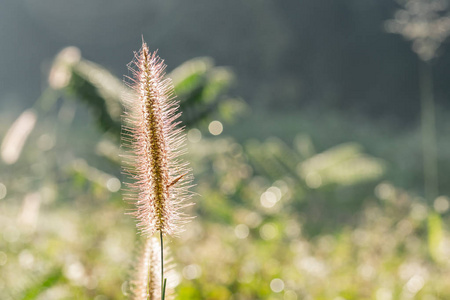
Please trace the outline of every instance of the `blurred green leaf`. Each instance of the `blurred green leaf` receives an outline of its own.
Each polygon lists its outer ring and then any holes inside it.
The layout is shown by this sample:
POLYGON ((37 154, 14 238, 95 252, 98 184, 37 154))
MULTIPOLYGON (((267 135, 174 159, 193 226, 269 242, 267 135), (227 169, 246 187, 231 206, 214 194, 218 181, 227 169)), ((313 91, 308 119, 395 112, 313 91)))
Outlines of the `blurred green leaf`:
POLYGON ((333 184, 350 185, 369 180, 373 180, 379 178, 384 172, 384 165, 383 161, 361 153, 361 146, 354 143, 349 143, 336 146, 328 150, 318 154, 306 160, 299 165, 297 170, 300 176, 305 179, 307 184, 311 187, 316 187, 328 184, 333 184))
MULTIPOLYGON (((50 85, 55 88, 65 91, 68 96, 86 103, 92 111, 100 129, 106 132, 111 132, 118 142, 121 129, 121 117, 123 113, 122 97, 129 97, 130 89, 106 69, 92 62, 82 59, 78 51, 70 47, 63 50, 55 59, 49 79, 50 85)), ((215 116, 230 121, 245 110, 246 106, 242 100, 234 99, 226 95, 232 83, 234 75, 229 69, 215 66, 210 58, 196 58, 184 63, 170 73, 168 77, 173 79, 175 93, 178 97, 182 114, 183 125, 190 127, 196 127, 215 116)))
POLYGON ((33 283, 30 287, 23 289, 21 300, 30 300, 37 299, 40 294, 58 283, 65 280, 61 271, 62 270, 56 270, 41 278, 43 279, 37 280, 36 280, 34 284, 33 283))

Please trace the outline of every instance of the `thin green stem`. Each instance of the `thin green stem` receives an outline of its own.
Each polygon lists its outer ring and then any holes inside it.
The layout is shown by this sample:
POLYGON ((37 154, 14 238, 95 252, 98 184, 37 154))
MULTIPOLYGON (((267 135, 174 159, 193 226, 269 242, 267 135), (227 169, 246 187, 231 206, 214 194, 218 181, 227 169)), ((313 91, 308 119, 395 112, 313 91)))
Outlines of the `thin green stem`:
POLYGON ((167 280, 165 277, 163 285, 162 299, 164 300, 165 298, 165 293, 167 280))
POLYGON ((162 288, 161 296, 161 300, 164 300, 165 298, 165 291, 166 279, 164 279, 164 264, 163 247, 163 235, 162 231, 160 231, 160 235, 161 251, 161 290, 162 288))
POLYGON ((150 297, 150 292, 151 278, 152 274, 151 276, 151 255, 149 258, 148 271, 148 275, 147 292, 147 300, 151 300, 150 297))

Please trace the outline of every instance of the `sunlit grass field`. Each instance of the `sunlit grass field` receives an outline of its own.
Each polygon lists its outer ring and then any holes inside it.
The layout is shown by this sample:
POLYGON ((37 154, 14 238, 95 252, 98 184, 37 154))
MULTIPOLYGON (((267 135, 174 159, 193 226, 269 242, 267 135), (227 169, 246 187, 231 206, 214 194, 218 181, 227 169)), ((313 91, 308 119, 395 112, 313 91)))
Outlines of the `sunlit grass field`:
MULTIPOLYGON (((390 130, 373 120, 339 118, 339 114, 309 110, 306 114, 266 115, 254 111, 242 116, 233 124, 224 123, 224 133, 212 136, 206 125, 188 130, 189 159, 195 172, 195 205, 189 213, 196 217, 179 239, 171 239, 169 245, 176 268, 175 284, 178 299, 443 299, 450 297, 449 278, 450 239, 447 229, 449 201, 445 195, 428 204, 420 195, 420 147, 417 129, 390 130)), ((0 198, 0 224, 2 231, 0 242, 0 299, 126 299, 135 249, 139 242, 133 219, 125 213, 130 207, 122 201, 120 189, 120 167, 113 161, 115 148, 110 145, 82 106, 67 101, 59 111, 38 123, 26 143, 18 161, 13 165, 2 164, 0 198), (69 123, 61 115, 64 110, 76 110, 73 121, 69 123)), ((441 153, 444 167, 446 154, 441 153)), ((9 129, 3 124, 2 133, 9 129)))
MULTIPOLYGON (((179 238, 167 238, 166 253, 173 266, 170 287, 175 290, 176 299, 246 300, 261 299, 375 300, 418 299, 430 300, 450 298, 450 237, 448 229, 449 192, 446 177, 450 172, 448 123, 445 113, 439 112, 437 126, 440 197, 425 200, 423 188, 421 137, 418 123, 396 124, 390 118, 376 119, 345 110, 306 108, 288 112, 266 111, 246 105, 243 100, 227 94, 234 75, 229 69, 215 66, 211 59, 199 58, 187 62, 171 72, 186 127, 188 154, 183 158, 189 161, 195 176, 193 205, 187 213, 195 217, 179 238)), ((72 47, 61 51, 50 72, 49 87, 29 111, 13 114, 2 111, 0 121, 1 144, 0 179, 0 299, 56 300, 65 299, 129 299, 137 253, 143 242, 130 215, 132 205, 123 201, 124 181, 120 156, 123 151, 120 141, 122 107, 121 93, 128 92, 121 82, 102 67, 81 58, 79 51, 72 47)))

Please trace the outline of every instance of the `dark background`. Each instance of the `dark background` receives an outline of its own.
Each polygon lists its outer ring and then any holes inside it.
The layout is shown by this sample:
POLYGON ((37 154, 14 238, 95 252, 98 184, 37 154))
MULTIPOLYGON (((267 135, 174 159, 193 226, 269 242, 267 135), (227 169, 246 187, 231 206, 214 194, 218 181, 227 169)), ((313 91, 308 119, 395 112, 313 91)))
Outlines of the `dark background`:
MULTIPOLYGON (((0 0, 0 51, 2 55, 0 73, 0 109, 19 112, 32 104, 46 85, 46 73, 53 58, 63 47, 73 45, 80 48, 83 56, 106 67, 119 77, 127 73, 126 65, 132 58, 132 52, 139 48, 142 34, 152 49, 159 49, 170 70, 192 57, 211 56, 216 60, 216 64, 230 66, 236 72, 237 78, 233 93, 243 97, 253 108, 286 111, 299 110, 307 106, 363 113, 369 117, 394 119, 405 125, 416 120, 420 107, 418 92, 418 58, 410 49, 410 43, 397 35, 385 33, 384 22, 393 16, 398 4, 391 0, 321 0, 294 0, 272 1, 265 0, 227 1, 193 0, 140 1, 96 0, 62 1, 58 0, 0 0)), ((448 107, 449 86, 446 82, 449 74, 450 56, 443 50, 433 65, 436 99, 439 107, 448 107)))

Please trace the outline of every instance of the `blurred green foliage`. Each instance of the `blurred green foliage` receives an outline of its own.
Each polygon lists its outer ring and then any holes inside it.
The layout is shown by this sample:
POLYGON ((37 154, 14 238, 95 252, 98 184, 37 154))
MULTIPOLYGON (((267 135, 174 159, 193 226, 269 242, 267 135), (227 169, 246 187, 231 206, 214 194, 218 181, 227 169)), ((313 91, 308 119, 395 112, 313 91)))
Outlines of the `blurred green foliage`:
MULTIPOLYGON (((121 128, 121 117, 124 111, 122 100, 134 92, 104 68, 94 63, 82 59, 78 49, 70 46, 60 52, 56 58, 51 71, 49 81, 52 87, 62 91, 67 96, 84 102, 91 110, 97 122, 99 128, 106 132, 110 132, 119 140, 121 128)), ((240 99, 230 97, 226 93, 233 81, 233 73, 225 67, 216 67, 210 58, 197 58, 186 62, 171 72, 167 77, 172 78, 175 94, 180 102, 180 109, 183 113, 181 120, 186 127, 192 127, 211 120, 214 116, 219 117, 227 121, 231 121, 246 109, 244 102, 240 99)))
MULTIPOLYGON (((187 130, 189 157, 196 176, 195 205, 191 214, 197 216, 181 237, 170 242, 178 276, 177 299, 286 299, 378 300, 399 299, 450 299, 449 275, 450 239, 445 223, 448 219, 449 199, 441 196, 431 208, 418 196, 385 181, 387 162, 367 154, 356 142, 341 144, 319 152, 309 136, 300 134, 290 143, 270 136, 263 140, 248 138, 239 142, 224 134, 218 136, 208 133, 208 122, 216 119, 225 123, 234 119, 245 107, 243 102, 227 95, 233 76, 230 70, 215 66, 208 58, 200 58, 185 63, 171 73, 176 91, 180 98, 187 130)), ((35 107, 38 122, 15 162, 1 162, 0 195, 0 279, 0 299, 90 299, 99 300, 127 298, 130 267, 133 261, 133 248, 138 242, 133 219, 123 214, 131 208, 122 201, 119 153, 120 116, 122 112, 121 95, 130 91, 104 68, 84 60, 73 48, 58 57, 50 75, 50 85, 58 91, 48 92, 35 107), (87 105, 100 131, 90 123, 78 120, 86 111, 87 105)))

